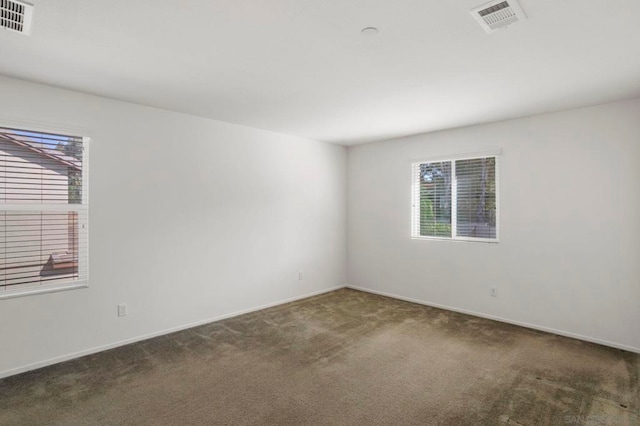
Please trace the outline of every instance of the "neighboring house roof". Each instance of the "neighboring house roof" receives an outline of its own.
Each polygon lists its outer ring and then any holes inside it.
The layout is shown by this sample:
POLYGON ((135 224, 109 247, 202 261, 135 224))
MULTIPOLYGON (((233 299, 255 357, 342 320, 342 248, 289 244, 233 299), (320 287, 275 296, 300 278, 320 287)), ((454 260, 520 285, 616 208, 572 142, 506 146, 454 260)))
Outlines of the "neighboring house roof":
POLYGON ((41 143, 30 141, 26 138, 17 139, 5 134, 0 134, 0 140, 5 140, 32 151, 59 162, 69 167, 81 170, 81 161, 73 157, 65 155, 59 151, 53 149, 43 148, 41 143))

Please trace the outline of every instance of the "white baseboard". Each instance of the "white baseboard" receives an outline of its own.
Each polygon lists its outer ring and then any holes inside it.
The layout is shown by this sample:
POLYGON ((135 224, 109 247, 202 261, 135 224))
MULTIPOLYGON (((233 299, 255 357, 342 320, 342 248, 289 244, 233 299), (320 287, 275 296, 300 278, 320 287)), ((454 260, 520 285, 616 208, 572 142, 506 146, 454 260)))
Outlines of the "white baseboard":
POLYGON ((292 302, 337 290, 346 287, 343 285, 342 285, 310 293, 239 311, 210 318, 195 322, 136 337, 119 341, 112 343, 79 351, 15 368, 7 370, 0 371, 0 379, 73 359, 118 347, 159 336, 206 324, 272 307, 292 302))
POLYGON ((346 284, 345 287, 356 290, 379 295, 410 302, 428 306, 447 310, 506 323, 562 336, 585 341, 640 354, 640 348, 608 341, 578 334, 541 326, 504 318, 487 314, 458 308, 401 296, 394 294, 346 284))
POLYGON ((0 379, 84 356, 167 334, 209 323, 245 314, 280 305, 341 289, 346 287, 352 289, 428 306, 452 311, 502 322, 581 340, 632 352, 640 353, 640 348, 635 347, 554 329, 477 312, 429 302, 385 292, 378 291, 362 287, 346 284, 322 290, 239 311, 207 319, 120 341, 72 353, 0 372, 0 379))

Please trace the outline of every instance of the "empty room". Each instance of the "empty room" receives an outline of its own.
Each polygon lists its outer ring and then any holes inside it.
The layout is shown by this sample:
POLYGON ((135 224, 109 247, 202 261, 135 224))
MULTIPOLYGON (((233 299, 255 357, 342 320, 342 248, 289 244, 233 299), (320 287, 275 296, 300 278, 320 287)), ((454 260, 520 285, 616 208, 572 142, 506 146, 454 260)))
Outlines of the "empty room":
POLYGON ((0 425, 640 425, 640 2, 636 0, 183 0, 0 0, 0 425))

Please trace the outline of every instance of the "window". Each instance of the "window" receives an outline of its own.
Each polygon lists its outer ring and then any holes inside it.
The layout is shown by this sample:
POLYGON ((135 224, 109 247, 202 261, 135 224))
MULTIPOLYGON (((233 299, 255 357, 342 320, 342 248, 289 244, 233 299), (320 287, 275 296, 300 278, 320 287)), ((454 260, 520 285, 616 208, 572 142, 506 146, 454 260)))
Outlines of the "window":
POLYGON ((498 155, 485 155, 443 160, 437 159, 413 164, 413 195, 412 199, 413 207, 412 237, 418 238, 422 237, 491 242, 498 242, 498 155))
POLYGON ((85 286, 88 278, 88 235, 87 158, 86 139, 81 137, 20 130, 0 127, 0 298, 50 291, 54 291, 85 286))

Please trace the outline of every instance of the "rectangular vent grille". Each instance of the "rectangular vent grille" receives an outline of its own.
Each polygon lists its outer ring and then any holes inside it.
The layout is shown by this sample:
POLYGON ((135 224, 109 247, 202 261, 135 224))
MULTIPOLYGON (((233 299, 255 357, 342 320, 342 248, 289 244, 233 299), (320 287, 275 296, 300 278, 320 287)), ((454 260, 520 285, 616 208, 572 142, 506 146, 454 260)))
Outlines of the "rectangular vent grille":
POLYGON ((498 0, 483 5, 471 10, 471 13, 484 29, 489 33, 517 22, 526 18, 522 10, 515 0, 502 1, 498 0))
POLYGON ((22 2, 9 0, 0 0, 0 27, 23 34, 29 34, 31 27, 31 19, 33 10, 33 6, 22 2))

